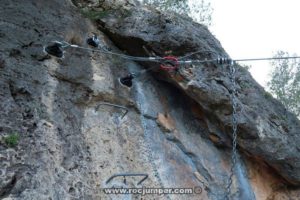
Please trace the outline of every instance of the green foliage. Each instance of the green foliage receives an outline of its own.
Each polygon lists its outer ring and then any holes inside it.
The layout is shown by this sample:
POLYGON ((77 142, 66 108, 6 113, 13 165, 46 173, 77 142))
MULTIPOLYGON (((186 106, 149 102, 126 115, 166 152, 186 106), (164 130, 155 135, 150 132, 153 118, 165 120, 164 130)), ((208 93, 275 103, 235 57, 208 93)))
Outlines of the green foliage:
POLYGON ((162 11, 172 11, 184 16, 188 16, 192 18, 195 21, 207 26, 210 26, 212 22, 212 17, 213 10, 210 3, 208 1, 202 0, 194 1, 190 2, 189 0, 144 0, 142 1, 146 4, 151 5, 162 11))
MULTIPOLYGON (((268 83, 268 87, 271 92, 277 99, 281 101, 286 108, 290 111, 294 113, 300 118, 300 63, 296 59, 292 59, 288 60, 284 60, 275 60, 271 62, 272 67, 271 79, 268 83)), ((289 52, 278 51, 274 56, 277 57, 289 56, 289 52)))
POLYGON ((104 18, 110 14, 114 12, 119 12, 119 18, 125 18, 131 16, 132 12, 131 14, 130 10, 123 9, 123 10, 110 9, 102 11, 92 10, 90 10, 85 8, 81 10, 81 12, 83 16, 92 20, 98 20, 104 18))
POLYGON ((240 64, 243 68, 244 69, 248 71, 250 70, 252 66, 251 65, 241 64, 240 64))
POLYGON ((240 83, 240 87, 243 89, 248 89, 252 87, 251 84, 251 83, 244 81, 240 83))
POLYGON ((92 19, 90 20, 95 20, 103 18, 109 14, 110 12, 110 10, 101 11, 87 10, 83 9, 82 11, 81 9, 81 12, 83 15, 84 16, 87 18, 92 19))
POLYGON ((272 98, 273 97, 272 94, 266 91, 265 90, 264 97, 268 99, 268 98, 272 98))
POLYGON ((18 144, 19 140, 19 135, 16 133, 14 133, 9 135, 5 137, 4 136, 4 140, 5 144, 9 146, 10 147, 14 147, 18 144))

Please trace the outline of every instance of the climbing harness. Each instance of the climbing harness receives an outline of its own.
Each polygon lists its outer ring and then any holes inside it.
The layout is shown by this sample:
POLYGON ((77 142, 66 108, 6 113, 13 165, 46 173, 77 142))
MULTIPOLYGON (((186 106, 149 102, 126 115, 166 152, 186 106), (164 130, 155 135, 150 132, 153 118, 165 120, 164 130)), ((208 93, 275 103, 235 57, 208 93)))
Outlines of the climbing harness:
POLYGON ((231 185, 232 187, 234 173, 237 165, 237 154, 238 156, 237 147, 237 128, 238 124, 237 111, 237 104, 236 93, 237 95, 235 76, 235 62, 229 59, 225 60, 224 59, 220 62, 223 64, 228 64, 230 69, 229 75, 231 84, 231 92, 232 112, 232 145, 231 164, 230 174, 229 176, 226 189, 226 198, 224 199, 228 200, 230 199, 231 189, 231 185))

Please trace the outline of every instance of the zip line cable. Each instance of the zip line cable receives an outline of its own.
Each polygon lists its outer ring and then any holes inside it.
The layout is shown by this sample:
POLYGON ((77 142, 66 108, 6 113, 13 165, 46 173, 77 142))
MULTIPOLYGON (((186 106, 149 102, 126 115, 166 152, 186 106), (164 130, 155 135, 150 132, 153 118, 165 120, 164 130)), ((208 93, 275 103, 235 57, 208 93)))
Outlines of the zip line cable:
POLYGON ((142 61, 159 62, 163 60, 164 60, 164 58, 158 57, 139 57, 131 56, 114 52, 109 51, 102 48, 100 49, 101 48, 94 49, 96 48, 91 48, 79 46, 80 45, 71 44, 65 41, 59 42, 61 41, 52 41, 53 44, 46 47, 44 49, 46 52, 47 53, 53 56, 60 58, 62 58, 61 54, 62 56, 63 49, 68 48, 74 48, 81 49, 94 52, 98 52, 106 54, 109 54, 121 57, 125 59, 136 61, 142 61))
POLYGON ((243 61, 241 62, 246 61, 257 61, 272 60, 276 60, 291 59, 299 59, 300 57, 300 56, 290 56, 286 57, 277 57, 261 58, 256 58, 240 59, 233 60, 237 62, 239 61, 243 61))
POLYGON ((214 59, 194 60, 182 60, 199 53, 212 53, 217 54, 217 52, 209 50, 196 51, 185 56, 179 57, 178 58, 174 56, 158 57, 142 57, 132 56, 120 53, 109 51, 103 48, 96 48, 98 49, 92 48, 84 47, 66 42, 64 41, 61 42, 57 41, 52 41, 53 45, 51 46, 47 46, 43 49, 46 53, 59 58, 63 58, 63 49, 71 47, 72 48, 82 49, 85 50, 89 51, 96 52, 118 56, 125 59, 134 61, 151 62, 162 63, 167 62, 167 63, 172 65, 177 64, 189 64, 212 63, 216 63, 218 64, 229 63, 232 61, 236 62, 257 61, 275 60, 294 59, 300 59, 300 56, 277 57, 254 58, 233 59, 229 58, 219 57, 214 59))

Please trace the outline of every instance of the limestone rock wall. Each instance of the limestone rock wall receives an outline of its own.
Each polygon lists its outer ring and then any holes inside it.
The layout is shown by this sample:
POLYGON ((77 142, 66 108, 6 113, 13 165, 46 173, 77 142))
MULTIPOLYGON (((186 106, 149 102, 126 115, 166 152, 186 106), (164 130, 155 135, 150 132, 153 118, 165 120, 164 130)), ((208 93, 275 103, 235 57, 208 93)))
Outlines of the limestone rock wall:
MULTIPOLYGON (((220 88, 219 83, 223 81, 226 88, 227 79, 226 74, 213 67, 202 66, 202 73, 196 71, 199 80, 195 79, 182 83, 176 82, 166 74, 158 72, 148 73, 136 80, 130 89, 119 84, 118 78, 130 72, 136 72, 150 65, 143 65, 112 56, 78 49, 66 49, 64 59, 59 59, 48 56, 43 52, 44 45, 53 40, 64 40, 71 43, 87 47, 85 40, 93 32, 98 34, 103 44, 115 51, 125 50, 133 55, 146 55, 142 50, 144 46, 157 54, 163 55, 165 50, 171 50, 178 55, 198 48, 215 50, 222 55, 226 55, 218 41, 205 30, 200 27, 197 35, 190 35, 188 39, 181 38, 182 31, 174 32, 175 38, 169 37, 173 42, 161 40, 160 30, 171 16, 160 16, 161 23, 156 24, 157 11, 145 8, 133 12, 121 11, 128 17, 115 19, 116 11, 97 22, 93 22, 81 15, 80 10, 85 6, 109 9, 110 3, 97 4, 86 1, 52 0, 39 1, 29 0, 2 0, 0 10, 0 181, 0 199, 50 199, 54 200, 69 199, 190 199, 224 199, 230 164, 230 126, 223 122, 229 121, 230 113, 223 119, 224 110, 229 106, 228 91, 220 88), (108 195, 103 193, 102 188, 111 187, 169 187, 202 188, 201 194, 160 196, 108 195), (123 27, 122 20, 131 20, 131 26, 143 23, 132 21, 135 15, 137 21, 148 17, 142 12, 147 12, 152 18, 158 32, 140 32, 133 26, 131 31, 142 35, 131 37, 128 33, 128 26, 123 27), (150 177, 141 185, 137 185, 139 178, 127 178, 126 185, 121 177, 107 184, 108 178, 117 173, 147 173, 150 177), (19 134, 18 144, 10 147, 4 139, 12 133, 19 134), (213 107, 207 103, 217 97, 223 90, 224 99, 213 107), (129 112, 122 118, 124 110, 103 104, 103 102, 127 107, 129 112), (211 77, 211 83, 206 85, 206 77, 211 77), (146 41, 145 35, 153 38, 146 41), (195 90, 182 88, 191 88, 194 83, 195 90), (199 88, 204 88, 200 96, 199 88)), ((247 130, 239 139, 241 154, 234 181, 232 199, 298 199, 300 190, 284 180, 282 176, 297 186, 297 155, 292 154, 288 163, 290 167, 284 172, 276 156, 265 159, 264 155, 269 155, 269 151, 263 145, 258 151, 253 151, 253 143, 267 145, 269 137, 265 140, 255 137, 255 141, 249 141, 248 132, 256 134, 255 125, 253 131, 247 130), (290 176, 291 172, 296 172, 294 176, 290 176)), ((284 164, 288 152, 293 152, 298 137, 284 133, 289 146, 283 143, 280 151, 284 164), (291 147, 290 151, 283 150, 291 147)), ((180 29, 184 19, 176 18, 169 19, 180 29)), ((191 23, 185 32, 199 28, 197 24, 191 23)), ((133 2, 124 1, 128 10, 132 9, 132 5, 139 6, 133 2)), ((253 80, 246 72, 242 79, 253 80)), ((152 27, 146 19, 143 28, 152 27)), ((167 34, 168 24, 162 31, 167 34)), ((279 105, 276 101, 271 100, 272 104, 279 105)), ((242 93, 240 99, 246 99, 242 93)), ((254 102, 249 100, 249 107, 254 102)))

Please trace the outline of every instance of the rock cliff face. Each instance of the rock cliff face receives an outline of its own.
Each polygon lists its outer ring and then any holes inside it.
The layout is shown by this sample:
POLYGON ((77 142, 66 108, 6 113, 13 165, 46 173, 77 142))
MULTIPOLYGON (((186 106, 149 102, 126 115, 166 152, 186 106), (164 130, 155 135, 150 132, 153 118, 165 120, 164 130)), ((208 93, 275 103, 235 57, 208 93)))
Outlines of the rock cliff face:
MULTIPOLYGON (((187 199, 224 199, 230 169, 231 119, 230 83, 227 66, 208 64, 193 66, 183 66, 176 75, 155 69, 134 80, 132 88, 128 88, 119 84, 118 78, 131 72, 135 72, 157 65, 152 63, 137 63, 114 56, 79 49, 67 48, 63 60, 45 55, 43 48, 49 41, 60 40, 86 47, 86 38, 93 32, 98 34, 102 44, 116 52, 121 50, 131 55, 146 56, 152 53, 161 56, 170 54, 180 56, 199 50, 204 50, 191 58, 208 59, 227 55, 219 43, 205 27, 178 16, 170 14, 163 14, 151 8, 143 7, 134 2, 81 1, 55 0, 36 1, 32 0, 2 0, 0 10, 0 167, 0 199, 166 199, 178 200, 187 199), (185 195, 147 195, 142 197, 137 195, 109 195, 103 193, 102 188, 108 188, 113 186, 132 187, 201 188, 201 193, 185 195), (107 183, 111 176, 119 173, 145 173, 150 176, 140 185, 136 185, 140 177, 128 177, 125 184, 121 176, 107 183), (13 133, 19 134, 18 144, 10 146, 6 139, 13 133), (97 17, 92 21, 85 17, 90 8, 97 10, 97 17), (115 104, 128 108, 128 113, 123 117, 124 109, 108 105, 115 104)), ((248 72, 237 66, 239 130, 238 134, 239 160, 235 173, 231 199, 300 199, 300 176, 299 131, 300 125, 296 117, 286 111, 280 103, 268 96, 260 86, 254 81, 248 72)))

